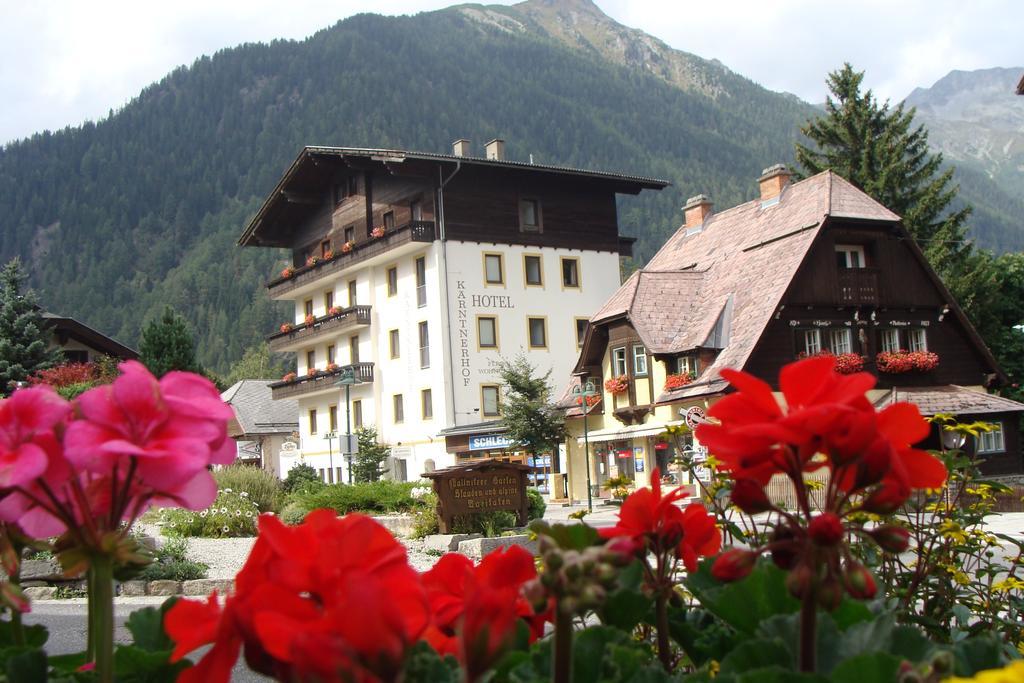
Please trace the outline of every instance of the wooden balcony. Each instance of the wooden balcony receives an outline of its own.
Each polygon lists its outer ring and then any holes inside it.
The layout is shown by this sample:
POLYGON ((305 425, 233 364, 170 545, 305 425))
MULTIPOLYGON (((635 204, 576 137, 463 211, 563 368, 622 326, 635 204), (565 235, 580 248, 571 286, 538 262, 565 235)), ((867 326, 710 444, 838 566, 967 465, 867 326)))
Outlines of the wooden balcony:
POLYGON ((875 268, 849 268, 839 270, 836 294, 837 303, 845 305, 877 305, 879 301, 879 270, 875 268))
POLYGON ((435 236, 435 225, 433 221, 413 221, 388 231, 383 237, 356 244, 350 253, 339 253, 332 259, 319 262, 313 265, 296 268, 293 275, 287 278, 279 277, 270 281, 267 286, 271 298, 277 298, 295 290, 380 255, 399 246, 413 242, 433 243, 435 236))
POLYGON ((335 315, 318 319, 310 325, 300 325, 287 332, 278 332, 267 337, 267 342, 271 351, 280 352, 295 351, 325 337, 338 334, 362 326, 370 325, 370 306, 361 306, 357 305, 343 309, 335 315))
POLYGON ((336 386, 342 372, 347 368, 352 368, 355 372, 355 376, 363 383, 373 383, 374 364, 370 362, 342 366, 331 372, 323 371, 314 376, 303 376, 290 381, 281 381, 270 384, 272 391, 272 398, 275 400, 301 397, 330 390, 341 391, 342 387, 336 386))

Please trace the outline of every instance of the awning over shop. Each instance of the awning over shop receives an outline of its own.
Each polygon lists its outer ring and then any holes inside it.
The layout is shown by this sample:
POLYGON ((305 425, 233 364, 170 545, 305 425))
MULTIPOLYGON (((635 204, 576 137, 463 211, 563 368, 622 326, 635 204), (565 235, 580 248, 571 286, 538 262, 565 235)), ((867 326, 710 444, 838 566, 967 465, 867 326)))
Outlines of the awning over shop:
MULTIPOLYGON (((632 425, 620 428, 605 429, 588 432, 588 438, 590 442, 604 442, 630 439, 657 435, 663 433, 667 428, 681 425, 685 422, 681 420, 655 425, 632 425)), ((581 436, 576 439, 581 445, 585 443, 585 437, 581 436)))
POLYGON ((943 386, 894 388, 875 402, 876 406, 883 407, 896 402, 907 402, 915 404, 923 415, 931 416, 937 414, 968 415, 1024 411, 1024 405, 1012 400, 980 390, 976 390, 956 385, 943 386))

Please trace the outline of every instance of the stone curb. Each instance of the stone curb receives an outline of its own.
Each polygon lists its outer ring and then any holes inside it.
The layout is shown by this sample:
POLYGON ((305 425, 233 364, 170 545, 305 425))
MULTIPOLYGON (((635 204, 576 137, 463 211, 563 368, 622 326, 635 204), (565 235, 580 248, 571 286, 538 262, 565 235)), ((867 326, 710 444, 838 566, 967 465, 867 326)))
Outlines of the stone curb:
POLYGON ((537 555, 537 543, 527 534, 473 539, 461 541, 458 546, 458 552, 474 560, 479 560, 494 551, 515 545, 523 547, 534 555, 537 555))

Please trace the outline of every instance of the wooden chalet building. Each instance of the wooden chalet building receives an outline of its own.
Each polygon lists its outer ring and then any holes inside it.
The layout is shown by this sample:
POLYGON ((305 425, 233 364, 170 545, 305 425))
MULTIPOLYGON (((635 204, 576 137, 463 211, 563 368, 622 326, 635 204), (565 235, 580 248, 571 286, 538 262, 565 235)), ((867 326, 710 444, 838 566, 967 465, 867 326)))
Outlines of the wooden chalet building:
MULTIPOLYGON (((791 185, 788 170, 779 164, 763 172, 759 198, 716 214, 706 196, 694 197, 684 206, 685 222, 642 270, 635 272, 590 320, 572 383, 591 378, 604 393, 588 414, 592 482, 597 490, 607 477, 622 473, 644 486, 656 464, 665 472, 675 453, 662 434, 668 425, 681 424, 686 411, 699 413, 729 390, 719 374, 721 368, 742 369, 776 385, 780 367, 804 355, 831 351, 850 369, 862 368, 878 376, 878 387, 869 397, 880 406, 896 400, 915 402, 924 414, 951 413, 966 421, 985 420, 1000 429, 965 447, 984 454, 984 471, 990 475, 1022 472, 1018 417, 1024 405, 987 393, 1005 379, 992 355, 894 214, 839 176, 827 171, 791 185), (610 393, 605 382, 618 377, 620 393, 610 393)), ((567 399, 571 438, 568 445, 571 496, 578 501, 586 496, 581 409, 567 399)), ((939 447, 937 427, 927 446, 939 447)))
POLYGON ((297 354, 295 372, 270 386, 274 398, 298 400, 301 456, 330 482, 348 480, 342 437, 350 427, 375 426, 381 441, 392 446, 391 475, 398 480, 416 479, 424 472, 476 458, 493 457, 526 461, 528 457, 501 435, 499 361, 524 351, 538 370, 566 376, 575 364, 588 318, 617 289, 620 257, 631 253, 632 239, 618 235, 616 196, 664 188, 668 183, 650 178, 506 160, 503 140, 490 141, 483 156, 474 156, 467 140, 458 140, 451 154, 334 147, 306 147, 298 155, 239 239, 240 245, 285 249, 289 266, 266 285, 272 299, 291 302, 294 310, 267 339, 272 350, 297 354), (337 381, 349 369, 360 382, 350 388, 350 403, 337 381))
POLYGON ((44 322, 51 334, 50 347, 60 348, 64 355, 65 361, 69 363, 84 363, 93 362, 107 356, 122 360, 133 360, 138 358, 138 352, 73 318, 58 315, 43 311, 44 322))

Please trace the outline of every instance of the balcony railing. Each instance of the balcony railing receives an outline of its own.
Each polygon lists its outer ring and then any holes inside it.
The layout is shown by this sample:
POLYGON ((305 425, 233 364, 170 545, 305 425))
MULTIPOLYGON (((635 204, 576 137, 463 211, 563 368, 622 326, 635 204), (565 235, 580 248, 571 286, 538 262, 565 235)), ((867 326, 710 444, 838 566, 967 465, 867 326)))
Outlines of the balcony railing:
POLYGON ((280 296, 305 285, 379 255, 393 248, 412 242, 432 242, 435 238, 435 226, 433 221, 414 221, 387 231, 383 237, 373 239, 355 245, 349 253, 338 253, 330 260, 320 260, 312 265, 295 268, 291 276, 272 279, 267 285, 271 297, 280 296))
POLYGON ((874 268, 847 268, 849 269, 839 269, 836 294, 838 303, 853 305, 877 305, 879 301, 879 270, 874 268))
POLYGON ((362 383, 372 383, 374 378, 374 364, 368 362, 354 364, 340 367, 330 372, 322 371, 313 376, 306 375, 289 381, 281 381, 270 384, 273 399, 277 400, 281 399, 294 398, 329 389, 341 390, 336 384, 340 376, 348 367, 355 371, 355 375, 362 383))
POLYGON ((278 332, 267 337, 267 342, 271 351, 284 351, 296 345, 304 344, 326 335, 339 333, 358 326, 370 324, 370 306, 362 306, 358 305, 343 309, 337 314, 318 319, 308 325, 302 324, 286 332, 278 332))

